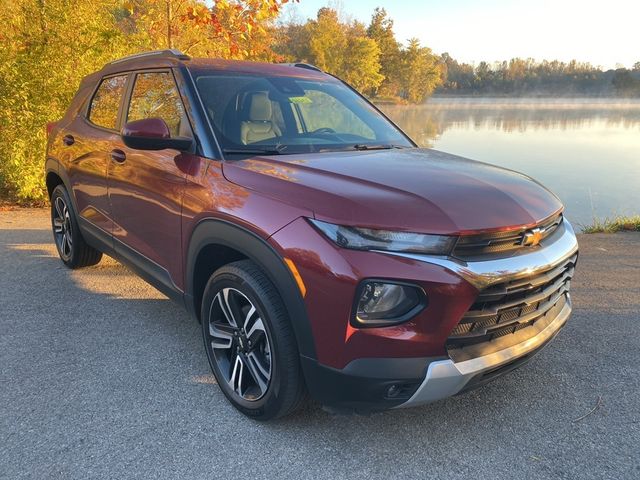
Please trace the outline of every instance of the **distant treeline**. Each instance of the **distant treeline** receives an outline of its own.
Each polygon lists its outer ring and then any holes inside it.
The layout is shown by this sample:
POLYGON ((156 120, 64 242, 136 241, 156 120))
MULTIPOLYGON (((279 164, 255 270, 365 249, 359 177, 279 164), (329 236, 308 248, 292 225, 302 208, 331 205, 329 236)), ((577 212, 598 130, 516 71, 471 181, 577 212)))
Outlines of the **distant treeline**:
POLYGON ((389 100, 394 102, 421 103, 433 93, 456 95, 485 95, 620 96, 640 96, 640 61, 631 69, 603 70, 588 63, 551 61, 538 62, 532 59, 515 58, 508 61, 492 63, 483 62, 473 65, 458 62, 448 54, 437 55, 414 38, 408 40, 406 47, 396 40, 393 21, 382 7, 375 9, 368 25, 355 21, 344 21, 334 9, 326 7, 319 10, 316 18, 303 23, 292 21, 279 25, 275 32, 273 50, 287 61, 301 61, 313 64, 330 73, 335 74, 376 100, 389 100))
POLYGON ((573 60, 567 63, 555 60, 538 62, 532 59, 514 58, 510 60, 491 64, 484 62, 474 65, 458 62, 446 53, 441 56, 442 61, 446 68, 446 73, 444 81, 435 92, 440 93, 462 95, 526 95, 585 96, 599 95, 612 96, 640 96, 640 62, 636 63, 632 69, 619 68, 614 70, 603 70, 588 63, 583 63, 573 60))

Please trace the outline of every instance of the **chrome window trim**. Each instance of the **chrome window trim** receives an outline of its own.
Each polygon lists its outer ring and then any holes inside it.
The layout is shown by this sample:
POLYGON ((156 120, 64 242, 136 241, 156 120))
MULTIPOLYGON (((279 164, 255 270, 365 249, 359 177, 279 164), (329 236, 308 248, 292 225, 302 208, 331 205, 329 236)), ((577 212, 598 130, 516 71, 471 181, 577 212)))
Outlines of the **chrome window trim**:
POLYGON ((532 275, 545 271, 569 258, 578 251, 578 242, 572 226, 565 218, 557 231, 532 250, 523 249, 508 257, 482 261, 465 261, 450 257, 375 250, 379 253, 407 258, 417 261, 441 266, 460 276, 470 283, 479 290, 483 289, 493 284, 532 275))

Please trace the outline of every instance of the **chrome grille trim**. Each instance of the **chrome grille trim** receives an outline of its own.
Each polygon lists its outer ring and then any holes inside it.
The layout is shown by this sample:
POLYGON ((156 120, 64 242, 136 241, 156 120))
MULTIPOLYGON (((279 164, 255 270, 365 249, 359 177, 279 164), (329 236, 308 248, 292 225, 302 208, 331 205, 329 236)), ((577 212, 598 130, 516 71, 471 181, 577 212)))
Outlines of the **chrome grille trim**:
POLYGON ((563 214, 558 214, 537 224, 529 228, 522 228, 514 230, 473 235, 464 235, 459 237, 454 248, 452 256, 466 260, 480 259, 521 249, 532 248, 523 245, 523 241, 527 232, 533 229, 542 229, 541 239, 543 240, 552 234, 560 226, 563 221, 563 214))
POLYGON ((530 277, 540 273, 546 272, 551 268, 560 264, 577 252, 578 244, 573 228, 565 218, 561 225, 548 237, 541 242, 539 246, 525 249, 521 249, 501 258, 476 261, 466 261, 448 256, 436 256, 397 252, 377 251, 382 254, 392 255, 441 266, 463 278, 479 290, 484 290, 489 286, 507 281, 530 277))

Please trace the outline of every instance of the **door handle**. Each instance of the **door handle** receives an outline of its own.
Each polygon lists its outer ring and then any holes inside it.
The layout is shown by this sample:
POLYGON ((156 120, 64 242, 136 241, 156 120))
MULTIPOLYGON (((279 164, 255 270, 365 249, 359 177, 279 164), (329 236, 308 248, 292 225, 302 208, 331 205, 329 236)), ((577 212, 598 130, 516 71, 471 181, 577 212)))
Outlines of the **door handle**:
POLYGON ((120 164, 126 161, 126 155, 122 150, 118 149, 113 149, 111 152, 111 159, 115 162, 120 164))
POLYGON ((73 136, 69 134, 67 135, 65 135, 62 140, 63 142, 66 146, 70 146, 74 144, 75 142, 75 140, 73 136))

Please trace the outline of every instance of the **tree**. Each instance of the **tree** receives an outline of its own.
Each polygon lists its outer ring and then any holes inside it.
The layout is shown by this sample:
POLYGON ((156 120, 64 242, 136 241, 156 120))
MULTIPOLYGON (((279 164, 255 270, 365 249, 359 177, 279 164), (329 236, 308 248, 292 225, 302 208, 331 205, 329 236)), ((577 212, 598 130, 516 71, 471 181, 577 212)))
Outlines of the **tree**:
POLYGON ((379 86, 385 77, 380 72, 381 65, 379 60, 380 54, 380 49, 376 41, 366 36, 364 25, 355 22, 347 31, 347 46, 342 66, 341 76, 344 80, 355 88, 362 91, 375 91, 379 86))
POLYGON ((342 73, 343 62, 347 45, 346 26, 340 22, 337 12, 333 9, 325 7, 318 11, 316 20, 313 20, 307 23, 308 39, 308 50, 309 60, 318 67, 331 73, 338 75, 342 73))
POLYGON ((0 174, 5 194, 19 200, 42 199, 44 195, 42 167, 44 162, 46 139, 45 124, 57 120, 62 116, 82 77, 102 67, 107 62, 132 50, 115 22, 120 6, 117 0, 96 0, 90 3, 76 2, 73 8, 69 8, 69 2, 64 0, 13 0, 5 3, 0 11, 0 20, 3 25, 2 41, 3 47, 0 51, 0 121, 2 137, 0 141, 0 174))
POLYGON ((333 9, 326 7, 320 9, 315 20, 311 20, 302 26, 288 25, 284 29, 289 38, 285 40, 286 46, 279 51, 287 58, 293 61, 301 61, 313 64, 322 69, 341 78, 348 83, 361 90, 372 90, 379 86, 384 77, 380 73, 380 65, 379 61, 380 51, 375 41, 366 36, 365 26, 357 22, 349 23, 341 22, 337 12, 333 9))
POLYGON ((422 103, 434 90, 438 86, 443 82, 443 68, 437 56, 434 55, 429 48, 421 47, 418 39, 413 38, 409 40, 407 48, 402 51, 402 62, 400 72, 401 97, 412 103, 422 103))
POLYGON ((122 56, 141 51, 174 47, 193 55, 272 60, 276 55, 271 49, 274 22, 285 0, 218 0, 211 6, 203 0, 132 0, 124 3, 120 0, 3 0, 0 17, 3 27, 0 38, 3 47, 0 52, 0 185, 2 196, 21 201, 43 200, 45 196, 42 168, 46 145, 45 125, 62 117, 82 78, 100 69, 106 63, 122 56))
POLYGON ((198 56, 211 56, 227 58, 271 60, 274 56, 271 47, 273 24, 286 0, 217 0, 211 7, 203 0, 133 0, 125 4, 129 15, 128 20, 136 37, 133 41, 154 49, 165 48, 176 48, 187 54, 198 56))
POLYGON ((625 96, 634 96, 640 94, 640 79, 634 77, 630 71, 623 68, 621 68, 616 70, 612 79, 612 84, 615 89, 617 94, 625 96))
POLYGON ((389 18, 385 8, 376 8, 373 14, 366 33, 369 38, 375 41, 379 48, 380 52, 380 72, 384 78, 378 89, 374 89, 369 93, 380 95, 391 95, 398 91, 399 83, 398 74, 401 62, 400 45, 396 39, 393 29, 393 20, 389 18))

